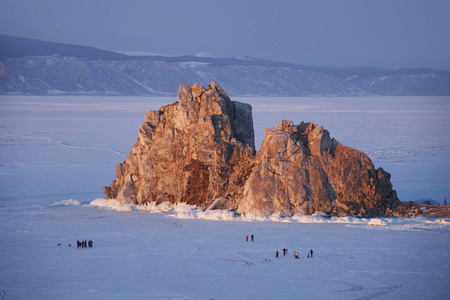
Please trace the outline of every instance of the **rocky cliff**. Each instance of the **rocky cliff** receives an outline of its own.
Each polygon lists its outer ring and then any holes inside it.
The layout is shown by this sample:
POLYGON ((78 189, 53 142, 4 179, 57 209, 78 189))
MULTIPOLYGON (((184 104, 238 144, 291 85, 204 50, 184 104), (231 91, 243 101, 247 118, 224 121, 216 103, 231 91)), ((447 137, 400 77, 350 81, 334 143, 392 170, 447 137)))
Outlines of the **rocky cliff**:
POLYGON ((400 203, 390 181, 390 175, 382 169, 375 169, 369 157, 360 151, 346 147, 330 137, 329 132, 322 127, 311 123, 302 123, 295 127, 292 121, 282 121, 278 126, 266 128, 266 136, 257 156, 254 152, 254 136, 251 106, 231 100, 217 83, 212 83, 205 89, 197 85, 192 86, 180 85, 178 96, 179 101, 146 114, 145 121, 140 127, 138 140, 124 162, 117 166, 117 179, 108 187, 103 187, 107 199, 116 199, 122 203, 168 202, 176 203, 183 202, 211 209, 223 208, 236 209, 238 213, 260 215, 279 213, 283 216, 291 216, 296 213, 309 214, 320 211, 335 215, 375 216, 390 215, 400 203))
POLYGON ((158 111, 147 111, 144 123, 140 126, 138 139, 124 162, 116 166, 117 179, 108 187, 103 187, 107 199, 115 198, 122 203, 144 203, 150 201, 162 202, 167 201, 174 203, 183 202, 194 205, 205 206, 224 194, 229 178, 236 165, 251 159, 254 155, 254 135, 251 105, 229 100, 228 96, 215 82, 206 89, 197 85, 190 88, 186 85, 180 85, 178 97, 179 101, 163 107, 158 111))
POLYGON ((278 126, 267 128, 266 135, 260 150, 251 164, 248 178, 241 194, 237 194, 237 211, 241 213, 250 213, 258 215, 270 215, 274 213, 279 213, 283 216, 291 216, 297 213, 304 214, 310 214, 320 211, 335 215, 370 216, 389 215, 396 206, 400 203, 390 181, 390 174, 380 168, 376 170, 368 156, 357 150, 344 146, 334 139, 330 138, 329 132, 322 127, 311 123, 302 123, 295 127, 292 121, 282 121, 278 126))

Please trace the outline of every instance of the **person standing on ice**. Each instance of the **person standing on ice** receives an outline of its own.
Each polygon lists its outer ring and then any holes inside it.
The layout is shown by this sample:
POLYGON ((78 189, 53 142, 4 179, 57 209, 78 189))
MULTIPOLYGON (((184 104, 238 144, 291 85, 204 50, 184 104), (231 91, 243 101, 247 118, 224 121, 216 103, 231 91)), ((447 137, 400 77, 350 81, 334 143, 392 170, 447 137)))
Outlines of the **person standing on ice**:
POLYGON ((279 254, 278 250, 277 252, 276 250, 276 258, 278 258, 279 254))
POLYGON ((311 259, 313 256, 313 251, 314 250, 310 249, 311 259))
POLYGON ((248 242, 248 234, 246 237, 246 242, 248 242))
POLYGON ((296 251, 294 251, 294 255, 295 259, 299 259, 299 253, 296 251))
POLYGON ((251 238, 252 243, 254 240, 254 235, 252 233, 251 238))
POLYGON ((285 256, 288 249, 284 248, 283 248, 282 252, 283 250, 283 256, 285 256))
POLYGON ((310 251, 312 250, 308 250, 307 253, 307 258, 311 257, 310 256, 310 251))

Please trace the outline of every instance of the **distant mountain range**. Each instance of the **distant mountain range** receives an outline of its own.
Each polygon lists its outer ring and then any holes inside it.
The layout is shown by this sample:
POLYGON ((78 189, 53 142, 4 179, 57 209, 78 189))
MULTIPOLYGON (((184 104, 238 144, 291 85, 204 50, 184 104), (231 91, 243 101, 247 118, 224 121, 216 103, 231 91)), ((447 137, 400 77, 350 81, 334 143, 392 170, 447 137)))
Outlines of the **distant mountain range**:
POLYGON ((0 35, 0 94, 39 95, 67 94, 74 95, 122 95, 167 96, 176 94, 180 83, 191 85, 196 83, 204 87, 216 80, 231 96, 346 96, 369 95, 450 95, 450 72, 432 69, 410 69, 392 70, 380 68, 359 67, 351 68, 333 68, 306 66, 245 57, 219 58, 196 56, 132 56, 90 47, 0 35))

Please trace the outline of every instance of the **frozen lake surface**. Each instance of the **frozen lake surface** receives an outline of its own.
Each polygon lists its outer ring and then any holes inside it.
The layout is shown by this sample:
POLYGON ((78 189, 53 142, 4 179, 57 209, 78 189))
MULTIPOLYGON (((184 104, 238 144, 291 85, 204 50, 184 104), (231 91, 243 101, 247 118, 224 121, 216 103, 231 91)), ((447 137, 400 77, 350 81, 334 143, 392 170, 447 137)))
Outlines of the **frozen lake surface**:
MULTIPOLYGON (((119 207, 122 211, 112 210, 114 203, 94 199, 103 197, 102 186, 107 185, 115 178, 115 165, 123 160, 135 141, 146 111, 174 102, 174 98, 105 97, 21 97, 1 96, 0 104, 0 299, 337 299, 447 299, 450 295, 449 220, 365 220, 345 219, 327 220, 317 217, 284 220, 279 218, 258 220, 236 218, 225 213, 207 217, 191 209, 169 210, 157 213, 137 207, 119 207), (94 248, 80 249, 74 247, 77 239, 94 240, 94 248), (285 247, 289 249, 288 256, 275 258, 275 251, 285 247), (256 241, 245 243, 245 235, 255 234, 256 241), (306 259, 306 250, 314 249, 314 259, 306 259), (300 252, 300 260, 295 260, 291 254, 296 250, 300 252)), ((432 199, 442 203, 450 193, 450 97, 260 98, 231 98, 252 104, 257 148, 262 143, 265 127, 276 125, 284 118, 295 122, 308 121, 323 125, 340 143, 366 152, 376 165, 391 173, 394 186, 401 201, 432 199)))
MULTIPOLYGON (((102 195, 101 187, 109 184, 115 177, 115 165, 123 160, 137 139, 139 125, 143 123, 145 113, 149 110, 157 110, 160 106, 175 102, 177 98, 113 97, 75 97, 65 96, 57 97, 35 96, 23 97, 1 96, 0 101, 0 188, 1 198, 12 197, 33 197, 40 195, 66 194, 71 197, 76 193, 82 200, 93 199, 102 195)), ((402 201, 430 199, 443 203, 444 197, 450 196, 450 97, 360 97, 346 98, 342 97, 250 98, 231 98, 252 105, 257 149, 262 142, 265 128, 279 124, 281 119, 292 120, 296 125, 303 121, 323 125, 341 144, 355 148, 369 155, 377 168, 382 167, 392 175, 392 183, 402 201)))
POLYGON ((450 241, 448 221, 398 220, 391 224, 387 222, 364 222, 350 218, 318 223, 319 217, 311 218, 310 223, 303 223, 301 219, 287 222, 259 221, 226 221, 189 219, 189 211, 155 213, 137 210, 120 211, 84 205, 74 200, 65 200, 46 205, 38 205, 25 208, 1 208, 0 287, 6 294, 5 299, 397 299, 446 299, 450 294, 450 255, 448 248, 450 241), (93 240, 94 248, 78 249, 74 246, 77 240, 93 240), (245 242, 245 236, 255 235, 255 242, 245 242), (314 249, 314 258, 307 258, 308 249, 314 249), (300 252, 300 259, 294 259, 293 251, 300 252), (281 255, 283 247, 288 249, 286 256, 281 255), (279 251, 279 257, 275 258, 275 251, 279 251), (177 214, 182 218, 173 218, 177 214))

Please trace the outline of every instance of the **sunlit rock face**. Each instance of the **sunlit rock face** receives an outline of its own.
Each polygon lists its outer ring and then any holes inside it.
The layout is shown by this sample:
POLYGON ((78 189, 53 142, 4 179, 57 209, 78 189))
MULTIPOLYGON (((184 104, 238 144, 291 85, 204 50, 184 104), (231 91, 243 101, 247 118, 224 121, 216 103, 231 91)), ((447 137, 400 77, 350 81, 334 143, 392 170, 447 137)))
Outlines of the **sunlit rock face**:
POLYGON ((252 159, 254 155, 254 135, 251 105, 229 100, 228 96, 217 83, 211 83, 207 89, 197 85, 192 86, 180 85, 177 102, 160 108, 159 111, 148 111, 144 123, 140 126, 138 139, 123 163, 117 165, 115 181, 108 187, 104 187, 105 196, 109 199, 115 199, 122 203, 143 203, 153 201, 159 203, 167 201, 174 203, 182 202, 205 207, 224 194, 230 176, 236 165, 252 159))
POLYGON ((277 212, 284 216, 291 216, 296 213, 309 214, 320 211, 336 215, 375 216, 388 214, 400 203, 390 181, 390 174, 380 168, 376 170, 368 156, 357 150, 344 146, 334 139, 330 138, 329 132, 322 127, 311 123, 302 123, 296 127, 291 121, 283 121, 277 126, 266 128, 266 135, 261 148, 249 167, 248 174, 243 191, 238 196, 237 212, 242 213, 267 216, 277 212))
POLYGON ((333 215, 374 216, 390 215, 400 203, 390 181, 390 174, 381 169, 375 169, 369 157, 360 151, 344 146, 330 136, 329 132, 322 127, 311 123, 302 123, 296 126, 290 121, 282 121, 279 125, 265 129, 266 136, 259 152, 255 157, 252 109, 250 105, 231 100, 216 82, 207 87, 180 85, 177 102, 146 113, 144 124, 140 126, 138 139, 123 163, 117 165, 115 181, 103 190, 107 199, 115 199, 124 204, 160 203, 165 202, 193 204, 205 209, 235 209, 239 213, 267 216, 278 213, 284 216, 291 216, 297 213, 310 214, 320 211, 333 215))

